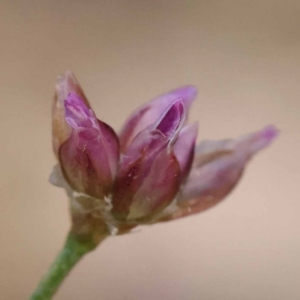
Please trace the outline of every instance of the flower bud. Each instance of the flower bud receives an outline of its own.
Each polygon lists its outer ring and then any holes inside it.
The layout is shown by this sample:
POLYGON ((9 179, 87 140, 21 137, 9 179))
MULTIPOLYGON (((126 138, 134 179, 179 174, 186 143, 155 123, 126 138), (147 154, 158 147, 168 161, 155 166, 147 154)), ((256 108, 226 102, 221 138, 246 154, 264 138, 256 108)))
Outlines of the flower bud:
POLYGON ((157 212, 167 206, 174 198, 180 186, 180 170, 178 162, 172 151, 171 146, 176 139, 185 120, 185 109, 181 100, 177 100, 166 110, 156 123, 150 125, 136 136, 124 155, 116 181, 112 203, 113 207, 112 212, 117 218, 122 219, 134 220, 146 217, 157 212))
POLYGON ((224 199, 236 185, 241 177, 247 164, 256 153, 270 144, 279 132, 275 127, 269 126, 259 131, 235 140, 205 141, 195 148, 198 127, 197 123, 186 125, 188 111, 196 95, 196 89, 192 86, 186 86, 162 95, 140 107, 128 118, 118 137, 110 126, 97 119, 75 77, 70 71, 59 77, 53 108, 53 148, 59 163, 51 177, 51 183, 65 188, 69 197, 73 225, 72 229, 75 234, 84 236, 92 235, 97 241, 102 234, 122 234, 128 232, 137 225, 171 220, 200 212, 214 205, 224 199))
POLYGON ((167 218, 174 219, 200 212, 213 206, 225 198, 232 190, 236 186, 242 175, 246 165, 255 154, 269 145, 278 134, 278 130, 272 126, 268 126, 257 132, 241 137, 236 140, 204 141, 197 147, 193 167, 186 183, 183 188, 178 201, 179 208, 167 218))
POLYGON ((119 155, 118 146, 118 140, 113 130, 107 125, 96 118, 94 112, 86 106, 84 102, 77 94, 70 93, 65 101, 65 110, 66 120, 72 129, 70 137, 63 143, 59 149, 59 158, 64 175, 71 187, 75 190, 100 199, 109 194, 117 171, 119 155))

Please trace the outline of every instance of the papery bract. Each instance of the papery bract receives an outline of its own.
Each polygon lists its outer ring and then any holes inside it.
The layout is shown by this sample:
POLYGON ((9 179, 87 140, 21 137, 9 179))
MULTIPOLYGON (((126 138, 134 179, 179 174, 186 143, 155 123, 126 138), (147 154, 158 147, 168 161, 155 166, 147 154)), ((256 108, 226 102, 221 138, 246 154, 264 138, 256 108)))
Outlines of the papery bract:
POLYGON ((78 95, 88 108, 90 106, 87 99, 84 94, 84 93, 75 76, 72 72, 68 71, 64 74, 59 76, 57 83, 55 87, 55 93, 53 105, 52 110, 52 118, 53 146, 54 152, 57 157, 58 153, 58 150, 61 144, 70 136, 71 130, 70 126, 67 123, 65 116, 65 106, 64 102, 69 94, 70 93, 74 93, 78 95))

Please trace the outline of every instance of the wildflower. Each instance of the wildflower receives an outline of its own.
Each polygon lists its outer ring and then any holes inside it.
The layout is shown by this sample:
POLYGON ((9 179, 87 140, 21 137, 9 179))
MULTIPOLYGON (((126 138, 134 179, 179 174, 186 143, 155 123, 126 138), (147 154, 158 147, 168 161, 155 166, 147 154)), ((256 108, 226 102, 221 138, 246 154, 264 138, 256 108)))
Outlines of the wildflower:
POLYGON ((53 109, 53 146, 58 162, 50 179, 53 184, 64 187, 69 195, 74 234, 85 236, 92 233, 96 242, 103 235, 126 233, 137 225, 168 221, 200 212, 220 202, 234 188, 241 177, 246 165, 257 152, 269 145, 279 132, 274 126, 268 126, 259 131, 234 140, 205 141, 196 146, 197 124, 187 124, 187 116, 191 105, 196 96, 196 89, 192 86, 185 86, 158 97, 142 106, 129 117, 118 135, 114 131, 110 126, 97 119, 74 75, 68 71, 59 78, 56 88, 56 94, 53 109))

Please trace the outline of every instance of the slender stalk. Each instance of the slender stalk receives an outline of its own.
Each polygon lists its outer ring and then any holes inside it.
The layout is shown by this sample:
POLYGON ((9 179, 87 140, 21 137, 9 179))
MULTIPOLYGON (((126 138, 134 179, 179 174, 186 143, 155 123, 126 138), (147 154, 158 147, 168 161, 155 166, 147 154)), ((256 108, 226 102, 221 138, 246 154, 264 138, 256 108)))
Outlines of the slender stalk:
MULTIPOLYGON (((79 238, 73 234, 69 234, 63 248, 51 266, 47 273, 42 279, 37 288, 29 300, 46 300, 51 299, 58 289, 70 271, 83 256, 94 249, 98 245, 89 240, 83 240, 79 238)), ((104 235, 103 239, 106 237, 104 235)))

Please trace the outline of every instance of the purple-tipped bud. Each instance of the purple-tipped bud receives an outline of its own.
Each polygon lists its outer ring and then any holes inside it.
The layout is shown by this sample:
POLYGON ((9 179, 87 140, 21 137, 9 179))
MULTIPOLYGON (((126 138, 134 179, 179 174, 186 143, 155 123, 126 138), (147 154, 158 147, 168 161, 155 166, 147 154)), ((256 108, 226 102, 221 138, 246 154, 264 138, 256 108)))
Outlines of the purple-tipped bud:
POLYGON ((138 133, 157 121, 166 111, 170 105, 180 98, 187 112, 192 103, 196 96, 197 92, 196 88, 193 86, 184 86, 159 96, 148 103, 139 108, 128 118, 123 127, 119 135, 121 150, 124 154, 131 143, 138 133))
POLYGON ((178 203, 180 207, 167 218, 173 219, 200 212, 216 204, 226 197, 239 181, 246 165, 252 157, 255 154, 270 144, 278 134, 278 130, 274 126, 269 126, 259 131, 245 136, 235 140, 205 141, 200 144, 197 149, 193 167, 187 181, 182 191, 181 197, 178 203))
POLYGON ((180 169, 176 158, 172 152, 170 146, 177 137, 180 130, 185 119, 185 109, 181 100, 177 100, 164 112, 157 122, 149 126, 137 135, 123 157, 114 189, 113 204, 112 212, 117 218, 132 220, 146 217, 160 210, 168 205, 174 198, 179 188, 180 182, 180 169))
POLYGON ((62 144, 59 150, 59 157, 63 172, 68 182, 75 190, 97 198, 102 198, 110 193, 113 182, 116 175, 118 163, 118 142, 117 137, 112 129, 107 125, 96 118, 92 110, 87 107, 82 99, 78 95, 70 93, 65 102, 65 113, 67 123, 71 126, 72 130, 70 137, 62 144))

